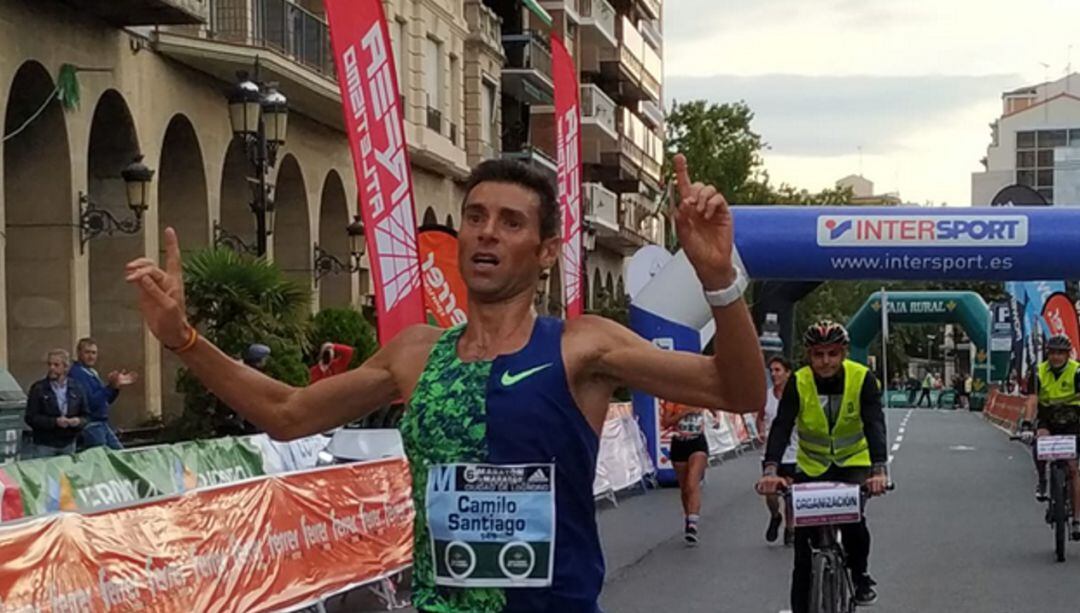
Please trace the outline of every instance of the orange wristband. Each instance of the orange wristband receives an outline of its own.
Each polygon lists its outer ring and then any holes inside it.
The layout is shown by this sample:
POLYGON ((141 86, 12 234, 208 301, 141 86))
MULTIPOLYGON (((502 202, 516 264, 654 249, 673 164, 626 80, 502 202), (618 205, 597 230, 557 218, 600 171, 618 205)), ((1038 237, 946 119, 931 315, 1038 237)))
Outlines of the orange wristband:
POLYGON ((189 336, 186 342, 182 346, 174 348, 166 346, 166 348, 177 354, 183 353, 194 347, 198 340, 199 335, 195 327, 191 327, 189 336))

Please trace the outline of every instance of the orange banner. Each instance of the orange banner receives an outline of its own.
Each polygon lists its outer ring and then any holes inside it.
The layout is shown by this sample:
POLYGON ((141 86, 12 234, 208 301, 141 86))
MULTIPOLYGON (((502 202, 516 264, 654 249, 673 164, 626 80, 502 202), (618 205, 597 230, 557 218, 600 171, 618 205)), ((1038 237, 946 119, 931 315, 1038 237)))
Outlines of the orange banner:
POLYGON ((292 606, 350 585, 371 581, 410 565, 413 511, 410 495, 410 477, 405 459, 392 460, 337 466, 278 477, 268 477, 202 490, 122 509, 88 515, 64 513, 0 528, 0 611, 83 612, 155 611, 159 612, 260 611, 292 606))
POLYGON ((458 240, 453 231, 440 226, 424 226, 419 233, 419 246, 425 306, 439 327, 446 328, 465 323, 467 319, 466 289, 460 273, 458 258, 458 240))

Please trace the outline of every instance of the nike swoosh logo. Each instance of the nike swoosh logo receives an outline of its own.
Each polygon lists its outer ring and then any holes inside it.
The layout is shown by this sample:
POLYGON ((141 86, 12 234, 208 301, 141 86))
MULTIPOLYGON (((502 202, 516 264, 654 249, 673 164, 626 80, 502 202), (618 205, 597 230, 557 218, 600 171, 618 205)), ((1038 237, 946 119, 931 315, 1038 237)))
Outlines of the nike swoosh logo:
POLYGON ((552 366, 552 363, 548 363, 526 370, 516 374, 511 374, 509 370, 504 372, 501 378, 501 384, 505 387, 510 387, 552 366))

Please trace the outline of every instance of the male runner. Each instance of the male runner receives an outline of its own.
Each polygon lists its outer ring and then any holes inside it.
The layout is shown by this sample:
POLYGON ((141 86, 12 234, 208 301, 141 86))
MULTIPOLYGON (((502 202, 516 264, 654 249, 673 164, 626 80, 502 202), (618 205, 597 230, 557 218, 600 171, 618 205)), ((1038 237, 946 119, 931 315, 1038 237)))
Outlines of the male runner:
POLYGON ((527 167, 508 161, 487 161, 475 168, 467 183, 459 239, 459 262, 468 293, 469 323, 446 331, 420 324, 405 329, 357 369, 303 388, 290 387, 233 361, 195 331, 186 321, 178 240, 172 228, 165 231, 165 268, 143 257, 127 265, 127 280, 139 288, 139 305, 150 329, 213 393, 277 439, 289 439, 329 430, 402 397, 410 403, 400 426, 412 472, 415 509, 413 603, 422 611, 452 613, 551 611, 595 613, 604 573, 592 492, 598 439, 613 390, 623 385, 675 402, 745 412, 756 411, 764 401, 764 368, 754 327, 740 295, 746 280, 732 263, 733 220, 724 197, 713 187, 690 181, 684 156, 674 158, 679 195, 672 211, 678 237, 705 290, 722 344, 712 357, 661 350, 613 321, 587 315, 570 321, 536 317, 533 307, 535 288, 542 272, 555 266, 560 250, 558 203, 552 183, 527 167), (554 477, 554 493, 513 517, 522 520, 554 512, 554 530, 538 537, 539 546, 554 544, 554 570, 535 588, 445 587, 448 562, 432 553, 436 534, 457 534, 445 507, 427 503, 428 478, 466 469, 476 474, 499 474, 500 465, 543 464, 554 477))

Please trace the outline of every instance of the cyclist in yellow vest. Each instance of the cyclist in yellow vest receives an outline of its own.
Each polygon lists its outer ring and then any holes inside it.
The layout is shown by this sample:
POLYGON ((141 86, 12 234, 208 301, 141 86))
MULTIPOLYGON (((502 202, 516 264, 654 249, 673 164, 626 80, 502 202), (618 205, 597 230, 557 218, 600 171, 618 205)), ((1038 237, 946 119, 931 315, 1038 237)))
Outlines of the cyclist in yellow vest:
MULTIPOLYGON (((869 369, 848 359, 848 333, 842 325, 831 321, 821 321, 811 326, 803 336, 809 365, 798 370, 786 386, 767 443, 763 474, 756 488, 761 494, 772 494, 792 481, 778 475, 778 467, 793 430, 797 427, 798 439, 795 482, 827 481, 866 484, 872 496, 884 493, 887 485, 887 434, 879 384, 869 369)), ((870 534, 864 521, 842 526, 842 540, 855 584, 855 599, 859 605, 876 603, 875 583, 868 573, 870 534)), ((811 581, 811 528, 795 528, 795 557, 791 591, 792 613, 804 613, 808 610, 811 581)))
MULTIPOLYGON (((1037 403, 1037 435, 1080 435, 1080 363, 1072 359, 1072 343, 1066 335, 1054 335, 1047 340, 1045 346, 1046 358, 1031 375, 1028 387, 1030 393, 1028 403, 1037 403)), ((1075 460, 1070 463, 1070 470, 1073 481, 1073 509, 1080 509, 1080 478, 1075 460)), ((1035 460, 1039 479, 1036 496, 1041 501, 1046 501, 1046 463, 1035 460)), ((1072 524, 1072 538, 1080 541, 1080 519, 1074 518, 1072 524)))

